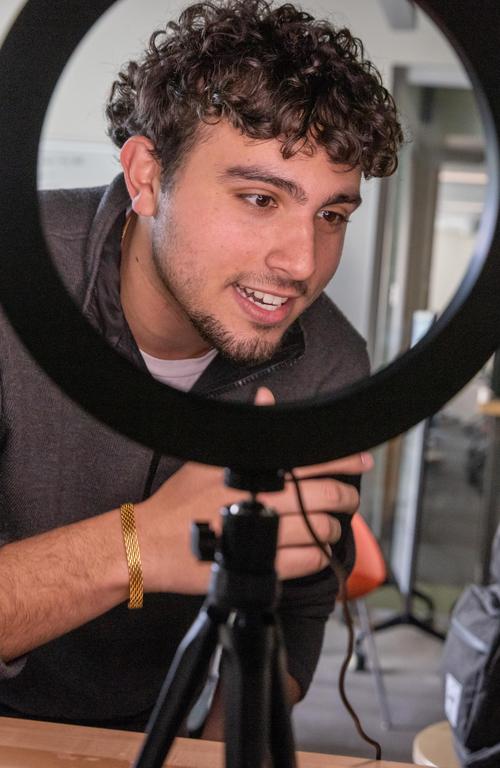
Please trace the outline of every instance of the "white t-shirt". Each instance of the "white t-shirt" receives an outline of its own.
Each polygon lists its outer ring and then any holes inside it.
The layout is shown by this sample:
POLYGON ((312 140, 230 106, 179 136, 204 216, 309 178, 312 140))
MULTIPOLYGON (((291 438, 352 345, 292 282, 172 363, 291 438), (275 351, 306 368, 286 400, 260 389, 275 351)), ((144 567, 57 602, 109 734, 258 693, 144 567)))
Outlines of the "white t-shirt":
POLYGON ((140 351, 150 374, 159 381, 180 390, 189 391, 217 354, 217 350, 213 349, 204 355, 196 358, 187 359, 171 360, 160 359, 152 356, 141 350, 140 351))

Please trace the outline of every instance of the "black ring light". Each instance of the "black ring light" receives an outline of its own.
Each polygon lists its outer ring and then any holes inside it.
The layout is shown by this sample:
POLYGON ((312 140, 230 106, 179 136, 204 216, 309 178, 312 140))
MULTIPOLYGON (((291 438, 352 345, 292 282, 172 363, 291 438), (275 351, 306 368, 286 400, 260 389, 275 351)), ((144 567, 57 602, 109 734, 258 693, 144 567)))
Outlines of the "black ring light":
POLYGON ((482 0, 480 10, 474 0, 418 0, 417 5, 427 12, 450 40, 466 65, 478 97, 487 136, 490 181, 487 205, 470 268, 454 299, 427 335, 415 347, 375 375, 333 396, 295 405, 265 408, 209 401, 168 388, 145 376, 110 348, 88 324, 69 297, 47 253, 38 215, 36 180, 38 145, 45 113, 55 84, 71 53, 94 22, 113 4, 115 0, 29 0, 16 20, 0 52, 0 142, 1 160, 0 209, 1 299, 11 321, 32 355, 61 388, 97 418, 133 439, 168 454, 223 466, 236 464, 249 471, 291 467, 315 463, 378 445, 435 412, 466 384, 500 344, 500 229, 498 220, 500 105, 497 95, 499 0, 482 0))

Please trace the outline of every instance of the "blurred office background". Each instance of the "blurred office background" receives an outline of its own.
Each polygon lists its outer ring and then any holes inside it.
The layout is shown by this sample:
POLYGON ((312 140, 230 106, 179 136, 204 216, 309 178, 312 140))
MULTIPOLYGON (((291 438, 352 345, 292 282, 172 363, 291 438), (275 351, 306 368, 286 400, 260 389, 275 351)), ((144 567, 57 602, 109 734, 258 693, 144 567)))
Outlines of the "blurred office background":
MULTIPOLYGON (((416 316, 428 322, 446 308, 472 261, 488 184, 484 133, 475 91, 461 62, 437 27, 408 0, 308 0, 301 7, 349 28, 365 42, 367 54, 380 69, 398 104, 407 137, 396 176, 386 180, 371 180, 363 185, 364 202, 350 225, 342 265, 327 291, 367 340, 374 368, 388 364, 410 346, 416 316)), ((495 424, 479 411, 478 402, 488 396, 492 367, 489 363, 463 391, 426 425, 424 439, 415 444, 405 435, 375 449, 376 468, 364 484, 362 512, 380 542, 397 584, 378 591, 371 604, 374 618, 402 610, 402 603, 418 614, 423 605, 411 595, 415 588, 435 603, 431 621, 445 632, 450 609, 461 589, 469 582, 484 579, 485 555, 498 512, 485 479, 495 424), (420 484, 410 489, 410 464, 421 461, 420 484)), ((117 154, 104 134, 103 104, 118 67, 141 51, 151 31, 175 15, 184 4, 167 0, 117 1, 88 34, 65 69, 47 115, 39 160, 39 187, 103 185, 119 171, 117 154)), ((352 670, 348 682, 367 728, 381 734, 386 759, 410 759, 412 736, 426 724, 444 717, 438 662, 443 645, 416 629, 402 626, 376 636, 394 714, 394 729, 383 734, 370 675, 352 670)), ((368 754, 335 699, 336 677, 345 642, 343 625, 335 617, 329 626, 324 655, 312 691, 296 712, 299 743, 308 749, 353 754, 368 754)), ((0 37, 25 3, 21 0, 2 0, 0 7, 0 37)))

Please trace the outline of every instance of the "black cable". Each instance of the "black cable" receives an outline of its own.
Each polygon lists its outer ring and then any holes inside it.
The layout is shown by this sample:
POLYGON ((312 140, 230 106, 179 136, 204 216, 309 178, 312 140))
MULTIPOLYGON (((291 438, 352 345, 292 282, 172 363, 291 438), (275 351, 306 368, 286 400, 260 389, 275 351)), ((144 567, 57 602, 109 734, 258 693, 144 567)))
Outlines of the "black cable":
MULTIPOLYGON (((358 733, 362 739, 375 748, 377 761, 382 760, 382 749, 380 743, 368 736, 364 730, 359 717, 348 699, 345 688, 345 678, 354 648, 354 628, 351 614, 349 609, 347 597, 346 582, 347 575, 345 570, 326 545, 319 539, 310 522, 305 508, 299 480, 291 470, 290 475, 294 484, 301 514, 312 539, 325 556, 338 581, 339 589, 339 597, 341 601, 344 620, 347 628, 348 638, 346 654, 340 669, 338 683, 340 697, 345 708, 351 717, 358 733)), ((316 479, 315 475, 303 479, 316 479)))

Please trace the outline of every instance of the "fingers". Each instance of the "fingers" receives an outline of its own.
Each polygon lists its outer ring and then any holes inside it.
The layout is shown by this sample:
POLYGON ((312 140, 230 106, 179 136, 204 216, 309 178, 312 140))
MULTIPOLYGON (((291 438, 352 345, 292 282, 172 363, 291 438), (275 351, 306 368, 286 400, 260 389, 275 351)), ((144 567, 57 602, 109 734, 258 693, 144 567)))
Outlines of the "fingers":
POLYGON ((365 473, 373 468, 374 463, 372 455, 366 452, 362 452, 351 456, 333 460, 325 463, 298 468, 294 470, 294 474, 300 479, 318 475, 353 474, 353 475, 365 473))
MULTIPOLYGON (((329 512, 354 513, 359 505, 359 493, 353 486, 331 478, 326 477, 319 479, 308 479, 301 482, 301 493, 306 511, 310 513, 317 512, 329 512)), ((297 514, 298 508, 296 489, 292 484, 287 484, 284 491, 274 494, 268 493, 258 496, 261 502, 277 510, 280 515, 297 514)))
POLYGON ((275 564, 276 570, 280 579, 288 579, 297 578, 310 575, 324 569, 328 564, 328 560, 324 553, 316 546, 310 546, 306 547, 290 547, 278 549, 275 564))
POLYGON ((300 476, 308 477, 312 475, 345 474, 362 474, 372 469, 374 464, 373 458, 371 454, 366 452, 362 452, 354 455, 311 466, 299 468, 294 472, 300 476))
POLYGON ((268 388, 264 387, 260 387, 257 391, 254 401, 255 405, 275 405, 276 402, 273 393, 268 388))
MULTIPOLYGON (((311 544, 312 538, 310 533, 301 515, 281 516, 278 537, 278 547, 297 547, 311 544)), ((334 544, 340 539, 342 531, 341 526, 338 520, 327 513, 316 513, 308 515, 308 520, 317 536, 320 541, 326 544, 334 544)))

